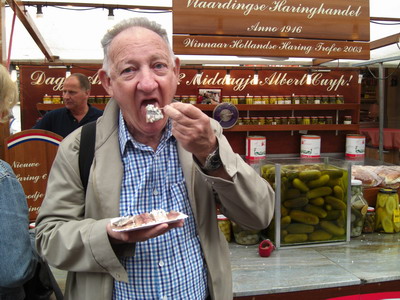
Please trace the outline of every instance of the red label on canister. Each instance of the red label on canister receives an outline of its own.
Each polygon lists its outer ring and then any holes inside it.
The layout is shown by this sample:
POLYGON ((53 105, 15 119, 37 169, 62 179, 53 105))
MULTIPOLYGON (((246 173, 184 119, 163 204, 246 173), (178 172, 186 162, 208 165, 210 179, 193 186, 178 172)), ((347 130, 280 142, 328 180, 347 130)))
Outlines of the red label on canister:
POLYGON ((345 156, 349 158, 364 158, 365 154, 365 136, 357 134, 348 134, 346 137, 346 149, 345 156))
POLYGON ((301 140, 301 145, 300 156, 303 158, 319 158, 320 156, 321 137, 316 135, 302 135, 301 140))
POLYGON ((266 156, 266 138, 262 136, 249 136, 247 137, 246 138, 246 159, 252 160, 259 159, 264 159, 266 156))

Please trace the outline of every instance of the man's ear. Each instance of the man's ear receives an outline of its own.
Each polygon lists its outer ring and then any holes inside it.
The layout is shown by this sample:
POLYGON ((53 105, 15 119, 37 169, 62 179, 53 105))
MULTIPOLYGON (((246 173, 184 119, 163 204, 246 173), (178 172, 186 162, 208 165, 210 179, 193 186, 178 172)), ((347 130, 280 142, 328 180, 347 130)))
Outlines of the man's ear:
POLYGON ((113 92, 110 81, 110 77, 108 76, 106 71, 104 69, 100 69, 99 72, 99 77, 102 84, 102 85, 110 97, 113 97, 113 92))

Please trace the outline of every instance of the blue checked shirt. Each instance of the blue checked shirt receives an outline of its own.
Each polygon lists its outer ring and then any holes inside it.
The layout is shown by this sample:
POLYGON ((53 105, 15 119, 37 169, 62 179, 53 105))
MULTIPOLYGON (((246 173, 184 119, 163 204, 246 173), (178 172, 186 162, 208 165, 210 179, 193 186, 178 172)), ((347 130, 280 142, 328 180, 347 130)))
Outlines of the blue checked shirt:
POLYGON ((177 228, 148 241, 136 243, 135 256, 119 258, 128 273, 129 283, 114 281, 113 299, 123 300, 136 299, 146 300, 151 299, 204 299, 208 296, 207 277, 207 272, 189 201, 182 170, 179 163, 176 140, 171 133, 171 122, 169 121, 156 152, 151 147, 139 143, 130 135, 120 113, 119 124, 119 138, 124 170, 124 174, 121 188, 120 211, 121 216, 135 215, 156 209, 173 210, 185 213, 189 216, 182 228, 177 228))

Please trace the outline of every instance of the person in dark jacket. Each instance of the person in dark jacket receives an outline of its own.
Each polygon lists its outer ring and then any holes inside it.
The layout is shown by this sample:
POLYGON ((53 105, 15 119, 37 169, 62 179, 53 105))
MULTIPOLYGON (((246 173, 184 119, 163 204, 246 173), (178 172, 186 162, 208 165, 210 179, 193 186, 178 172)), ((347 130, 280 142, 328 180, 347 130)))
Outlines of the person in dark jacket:
POLYGON ((65 137, 80 126, 95 120, 103 114, 103 111, 88 104, 88 99, 90 95, 91 85, 88 78, 84 74, 78 73, 74 73, 67 78, 64 83, 62 94, 65 107, 47 112, 37 123, 33 128, 47 130, 55 133, 63 137, 65 137))

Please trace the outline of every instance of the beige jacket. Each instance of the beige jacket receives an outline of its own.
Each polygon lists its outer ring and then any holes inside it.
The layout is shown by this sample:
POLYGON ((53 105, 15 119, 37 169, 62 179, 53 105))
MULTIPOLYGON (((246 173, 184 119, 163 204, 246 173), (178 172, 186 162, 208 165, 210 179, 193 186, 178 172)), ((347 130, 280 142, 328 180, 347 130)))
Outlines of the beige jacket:
MULTIPOLYGON (((116 247, 111 245, 106 232, 106 225, 111 218, 119 216, 120 187, 123 173, 118 140, 118 115, 119 109, 115 101, 111 100, 107 106, 103 115, 97 122, 95 153, 88 184, 86 200, 79 175, 78 156, 80 137, 80 128, 67 136, 61 144, 51 170, 46 193, 36 224, 36 242, 39 253, 54 267, 68 271, 65 295, 65 299, 110 300, 112 296, 113 280, 128 281, 127 272, 120 263, 118 257, 134 255, 134 243, 116 247)), ((220 155, 226 170, 233 179, 232 182, 204 175, 194 161, 191 154, 178 145, 179 156, 187 186, 190 201, 208 269, 208 278, 211 297, 219 300, 232 299, 232 282, 230 264, 230 257, 226 241, 217 224, 216 211, 212 188, 218 193, 224 214, 239 224, 252 229, 261 229, 267 227, 273 215, 274 207, 274 193, 270 185, 236 154, 232 150, 227 140, 222 134, 222 128, 212 119, 212 123, 220 148, 220 155)))

